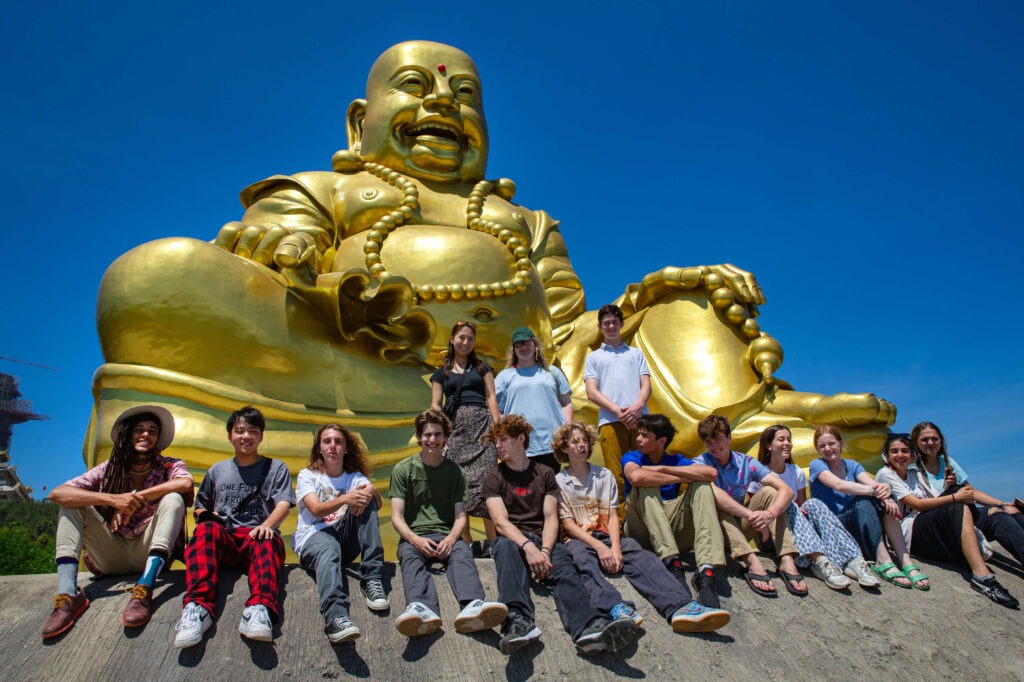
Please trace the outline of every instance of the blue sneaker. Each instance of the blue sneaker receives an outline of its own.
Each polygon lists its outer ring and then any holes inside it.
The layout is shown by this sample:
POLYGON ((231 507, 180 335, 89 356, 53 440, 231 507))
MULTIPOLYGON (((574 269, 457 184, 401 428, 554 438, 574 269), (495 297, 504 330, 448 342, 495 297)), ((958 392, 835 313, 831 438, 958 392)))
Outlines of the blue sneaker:
POLYGON ((643 623, 644 617, 634 608, 621 601, 610 610, 609 615, 612 620, 618 620, 627 619, 632 620, 638 628, 643 623))
POLYGON ((694 599, 672 614, 670 621, 674 632, 680 633, 689 632, 709 632, 717 630, 727 624, 731 619, 730 613, 722 609, 705 607, 694 599))

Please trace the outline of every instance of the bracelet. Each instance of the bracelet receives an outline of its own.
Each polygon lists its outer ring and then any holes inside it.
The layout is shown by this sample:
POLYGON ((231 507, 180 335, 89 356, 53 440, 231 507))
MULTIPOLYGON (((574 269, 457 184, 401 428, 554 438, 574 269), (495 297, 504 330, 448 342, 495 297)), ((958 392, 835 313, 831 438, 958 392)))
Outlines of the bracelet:
POLYGON ((542 552, 546 552, 550 555, 552 551, 550 548, 546 547, 542 547, 541 550, 542 552))
POLYGON ((528 538, 524 540, 524 542, 519 545, 519 549, 521 550, 525 550, 525 548, 530 542, 529 538, 528 538))
POLYGON ((952 505, 953 504, 957 503, 956 502, 955 494, 951 494, 950 496, 952 505))

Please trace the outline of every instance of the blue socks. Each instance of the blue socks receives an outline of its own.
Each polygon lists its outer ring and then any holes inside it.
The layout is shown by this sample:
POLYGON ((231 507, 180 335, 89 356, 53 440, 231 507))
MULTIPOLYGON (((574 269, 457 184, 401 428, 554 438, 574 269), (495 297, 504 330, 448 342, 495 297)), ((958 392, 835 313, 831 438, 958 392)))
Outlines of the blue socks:
POLYGON ((78 595, 77 576, 79 564, 78 559, 69 557, 61 557, 56 559, 58 580, 58 593, 73 596, 78 595))
POLYGON ((148 557, 144 572, 137 583, 150 588, 154 587, 155 581, 166 562, 165 558, 156 554, 152 554, 148 557))

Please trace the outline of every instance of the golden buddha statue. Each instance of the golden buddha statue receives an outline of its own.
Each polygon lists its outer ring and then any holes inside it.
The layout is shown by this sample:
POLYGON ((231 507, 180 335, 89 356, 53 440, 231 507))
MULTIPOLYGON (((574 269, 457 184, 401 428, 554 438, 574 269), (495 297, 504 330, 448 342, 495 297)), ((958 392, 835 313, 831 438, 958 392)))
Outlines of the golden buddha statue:
MULTIPOLYGON (((586 313, 583 288, 573 269, 557 220, 513 203, 515 184, 507 179, 485 180, 488 140, 479 74, 471 57, 453 47, 429 42, 406 42, 390 48, 376 60, 369 75, 365 99, 356 99, 347 110, 348 149, 335 153, 331 170, 270 177, 243 190, 244 216, 222 227, 213 244, 185 238, 164 239, 139 246, 112 263, 101 284, 97 314, 104 364, 94 377, 95 406, 85 447, 87 461, 108 450, 109 425, 126 403, 162 404, 173 412, 178 424, 174 452, 200 471, 231 452, 222 427, 227 412, 251 402, 269 418, 264 450, 286 459, 295 472, 305 463, 316 424, 341 420, 363 436, 380 471, 415 449, 411 420, 430 403, 429 375, 447 346, 449 329, 457 319, 473 320, 478 326, 476 351, 499 368, 514 327, 531 326, 573 383, 577 410, 596 418, 596 409, 585 400, 582 376, 584 356, 602 340, 593 311, 586 313)), ((651 409, 670 415, 680 432, 672 447, 694 456, 703 450, 694 425, 712 411, 731 419, 734 448, 752 450, 762 428, 781 421, 791 428, 800 460, 810 458, 810 433, 819 424, 839 424, 853 456, 874 455, 896 414, 893 405, 870 394, 821 395, 797 392, 773 375, 782 361, 782 349, 754 320, 764 296, 753 275, 730 265, 664 268, 627 287, 618 303, 627 315, 622 338, 645 351, 652 373, 651 409)))

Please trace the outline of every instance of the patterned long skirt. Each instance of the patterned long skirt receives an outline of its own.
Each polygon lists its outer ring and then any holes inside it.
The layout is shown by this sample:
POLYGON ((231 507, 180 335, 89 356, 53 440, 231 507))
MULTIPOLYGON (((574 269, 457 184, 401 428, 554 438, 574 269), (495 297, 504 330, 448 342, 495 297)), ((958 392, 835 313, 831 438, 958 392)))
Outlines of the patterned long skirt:
POLYGON ((493 445, 483 446, 480 441, 493 423, 487 406, 469 405, 462 405, 457 410, 452 432, 446 445, 446 457, 461 466, 466 476, 468 497, 466 508, 468 514, 482 518, 489 518, 484 501, 480 495, 481 479, 497 465, 497 451, 493 445))
POLYGON ((822 553, 840 570, 852 559, 861 554, 859 546, 836 516, 818 499, 810 498, 798 509, 795 503, 791 503, 787 511, 790 524, 795 536, 795 543, 801 554, 795 563, 804 568, 810 565, 809 553, 822 553))

